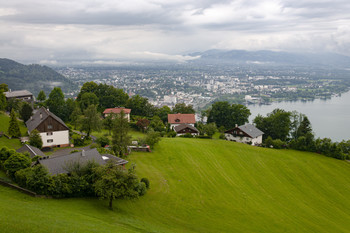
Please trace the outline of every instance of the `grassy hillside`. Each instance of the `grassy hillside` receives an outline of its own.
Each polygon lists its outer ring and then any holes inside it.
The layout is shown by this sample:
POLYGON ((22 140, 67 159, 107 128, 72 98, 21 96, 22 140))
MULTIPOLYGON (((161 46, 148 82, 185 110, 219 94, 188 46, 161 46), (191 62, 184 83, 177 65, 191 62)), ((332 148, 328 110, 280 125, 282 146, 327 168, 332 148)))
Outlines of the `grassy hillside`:
POLYGON ((66 199, 60 200, 36 199, 0 186, 0 228, 4 232, 126 232, 130 231, 141 232, 350 232, 350 163, 329 158, 320 155, 289 150, 278 150, 259 148, 241 144, 219 140, 208 140, 177 138, 164 138, 153 153, 135 153, 129 157, 130 163, 136 163, 139 177, 148 177, 151 182, 151 188, 145 197, 132 201, 124 200, 115 202, 115 211, 107 210, 107 202, 94 199, 66 199), (17 224, 19 218, 22 224, 17 224))
MULTIPOLYGON (((9 139, 4 136, 0 138, 0 147, 5 146, 16 149, 22 146, 19 140, 17 139, 9 139)), ((7 134, 9 125, 10 117, 6 115, 2 112, 0 112, 0 131, 1 131, 7 134)), ((23 136, 27 134, 27 129, 24 124, 23 121, 19 121, 19 125, 20 127, 21 133, 23 136)))

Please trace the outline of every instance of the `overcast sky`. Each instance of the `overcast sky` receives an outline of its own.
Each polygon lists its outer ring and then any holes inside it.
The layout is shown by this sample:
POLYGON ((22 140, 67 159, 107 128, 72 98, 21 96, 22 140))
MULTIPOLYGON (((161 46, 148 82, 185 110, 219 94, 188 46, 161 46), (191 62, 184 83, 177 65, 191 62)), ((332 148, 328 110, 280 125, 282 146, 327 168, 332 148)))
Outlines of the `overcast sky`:
POLYGON ((214 49, 277 50, 299 52, 303 51, 316 52, 332 52, 350 55, 350 0, 226 0, 88 0, 0 0, 0 56, 21 61, 48 63, 54 64, 58 61, 67 60, 87 61, 92 60, 99 62, 107 60, 118 61, 132 58, 185 60, 190 58, 184 55, 193 52, 214 49))

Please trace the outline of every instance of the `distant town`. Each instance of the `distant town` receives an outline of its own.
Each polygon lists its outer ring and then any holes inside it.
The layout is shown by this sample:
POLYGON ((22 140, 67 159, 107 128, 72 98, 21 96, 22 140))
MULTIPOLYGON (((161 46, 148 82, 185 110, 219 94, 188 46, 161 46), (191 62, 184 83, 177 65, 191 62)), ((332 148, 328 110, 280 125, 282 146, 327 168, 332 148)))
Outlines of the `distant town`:
MULTIPOLYGON (((327 70, 319 68, 303 68, 251 66, 198 66, 190 64, 170 65, 137 65, 110 67, 67 67, 54 69, 80 86, 87 81, 93 81, 97 83, 104 83, 122 89, 131 96, 138 94, 148 98, 151 103, 156 106, 166 105, 172 107, 177 103, 191 104, 197 110, 206 109, 213 101, 224 100, 232 103, 249 104, 268 104, 274 101, 290 100, 288 101, 301 100, 306 101, 321 98, 325 99, 349 91, 350 81, 346 79, 348 74, 343 74, 341 70, 327 70)), ((67 96, 76 96, 77 92, 66 93, 67 96)))

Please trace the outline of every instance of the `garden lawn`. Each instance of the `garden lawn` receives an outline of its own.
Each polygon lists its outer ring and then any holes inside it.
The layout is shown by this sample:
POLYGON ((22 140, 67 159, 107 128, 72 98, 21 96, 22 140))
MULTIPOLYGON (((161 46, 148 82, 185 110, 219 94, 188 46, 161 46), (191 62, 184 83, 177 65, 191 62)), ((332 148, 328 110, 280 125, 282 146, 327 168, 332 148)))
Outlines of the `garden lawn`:
POLYGON ((118 200, 114 202, 115 211, 109 211, 107 207, 108 203, 97 199, 79 198, 57 200, 30 197, 0 185, 0 228, 2 232, 170 232, 326 232, 350 232, 350 163, 312 153, 284 150, 267 149, 221 140, 174 138, 163 138, 152 153, 134 153, 128 158, 129 164, 136 163, 136 168, 139 178, 146 177, 150 180, 150 189, 146 195, 136 200, 118 200))
MULTIPOLYGON (((10 118, 9 116, 5 115, 5 113, 1 112, 0 113, 0 131, 4 132, 6 135, 8 132, 8 130, 10 118)), ((27 135, 27 129, 23 121, 18 120, 19 125, 21 133, 22 137, 23 136, 27 135)))

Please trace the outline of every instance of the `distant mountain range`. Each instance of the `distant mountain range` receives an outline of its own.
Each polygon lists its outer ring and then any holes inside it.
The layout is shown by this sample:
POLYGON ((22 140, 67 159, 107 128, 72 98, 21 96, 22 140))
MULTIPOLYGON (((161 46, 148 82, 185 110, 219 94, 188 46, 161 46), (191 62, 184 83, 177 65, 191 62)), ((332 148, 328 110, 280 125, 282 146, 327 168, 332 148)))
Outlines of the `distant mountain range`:
POLYGON ((66 93, 76 89, 77 85, 67 78, 48 67, 35 64, 29 65, 24 65, 9 59, 0 59, 0 83, 6 83, 10 89, 15 90, 20 90, 25 89, 31 91, 35 96, 41 91, 39 90, 44 90, 47 96, 54 87, 61 87, 62 91, 66 93))
POLYGON ((350 68, 350 57, 342 55, 331 53, 316 54, 310 53, 299 53, 279 52, 263 50, 259 51, 231 50, 208 50, 208 51, 192 53, 187 55, 195 57, 197 56, 200 58, 190 61, 196 63, 221 63, 244 64, 271 65, 286 65, 309 66, 330 66, 340 68, 350 68))

